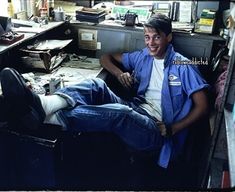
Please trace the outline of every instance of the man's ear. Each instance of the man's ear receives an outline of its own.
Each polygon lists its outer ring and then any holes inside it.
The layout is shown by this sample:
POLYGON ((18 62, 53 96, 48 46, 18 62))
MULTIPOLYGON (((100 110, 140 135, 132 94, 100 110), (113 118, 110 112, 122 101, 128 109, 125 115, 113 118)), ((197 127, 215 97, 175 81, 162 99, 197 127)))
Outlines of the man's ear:
POLYGON ((167 40, 169 44, 172 40, 172 33, 170 33, 169 35, 168 33, 167 40))

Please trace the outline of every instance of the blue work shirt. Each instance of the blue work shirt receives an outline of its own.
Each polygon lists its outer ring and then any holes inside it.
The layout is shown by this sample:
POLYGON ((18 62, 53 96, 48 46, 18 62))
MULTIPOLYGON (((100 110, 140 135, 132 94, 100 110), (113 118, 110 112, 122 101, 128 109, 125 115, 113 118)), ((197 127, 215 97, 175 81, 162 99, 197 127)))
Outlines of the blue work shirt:
MULTIPOLYGON (((162 120, 167 126, 182 119, 190 112, 192 105, 192 100, 191 96, 193 93, 209 86, 203 78, 202 78, 197 66, 189 63, 185 64, 189 60, 180 54, 174 51, 173 47, 170 43, 167 48, 166 54, 164 60, 164 76, 162 88, 162 93, 163 97, 161 99, 162 116, 162 120)), ((149 55, 149 50, 146 48, 142 49, 142 50, 129 53, 124 53, 122 57, 122 64, 126 71, 127 71, 134 75, 134 87, 136 87, 137 97, 134 99, 140 102, 145 102, 145 93, 149 84, 150 80, 153 63, 153 56, 149 55)), ((188 131, 187 129, 183 129, 177 133, 171 138, 165 138, 160 154, 158 161, 159 166, 166 168, 171 158, 175 158, 182 150, 188 131)))

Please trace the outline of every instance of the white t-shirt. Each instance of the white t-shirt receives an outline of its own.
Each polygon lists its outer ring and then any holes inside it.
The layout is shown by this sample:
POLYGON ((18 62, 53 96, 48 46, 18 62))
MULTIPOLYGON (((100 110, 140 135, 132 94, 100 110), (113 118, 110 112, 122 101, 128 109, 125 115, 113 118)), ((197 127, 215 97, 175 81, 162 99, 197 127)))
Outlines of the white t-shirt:
POLYGON ((162 86, 164 75, 164 59, 155 59, 154 57, 153 64, 150 80, 149 85, 145 94, 146 102, 139 107, 141 107, 147 111, 150 115, 155 117, 157 120, 162 121, 161 99, 161 94, 162 86))

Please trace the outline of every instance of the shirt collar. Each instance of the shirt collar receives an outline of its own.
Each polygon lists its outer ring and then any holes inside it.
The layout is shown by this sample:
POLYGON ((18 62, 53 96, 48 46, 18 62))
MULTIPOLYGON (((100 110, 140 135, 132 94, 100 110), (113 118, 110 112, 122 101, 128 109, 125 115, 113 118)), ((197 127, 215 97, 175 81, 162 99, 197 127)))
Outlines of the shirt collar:
POLYGON ((165 56, 164 65, 165 69, 168 65, 170 65, 173 58, 175 54, 174 48, 173 48, 172 44, 169 44, 167 48, 165 56))

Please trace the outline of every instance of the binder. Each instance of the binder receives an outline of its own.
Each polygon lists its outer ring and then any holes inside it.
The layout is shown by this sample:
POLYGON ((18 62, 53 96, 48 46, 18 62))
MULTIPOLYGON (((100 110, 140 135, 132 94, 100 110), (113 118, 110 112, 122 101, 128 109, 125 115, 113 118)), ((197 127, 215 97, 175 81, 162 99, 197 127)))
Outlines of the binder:
POLYGON ((179 19, 179 11, 180 3, 178 2, 174 2, 172 3, 171 16, 170 17, 172 21, 178 21, 179 19))

